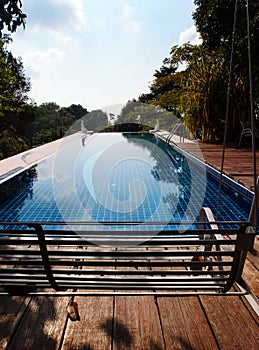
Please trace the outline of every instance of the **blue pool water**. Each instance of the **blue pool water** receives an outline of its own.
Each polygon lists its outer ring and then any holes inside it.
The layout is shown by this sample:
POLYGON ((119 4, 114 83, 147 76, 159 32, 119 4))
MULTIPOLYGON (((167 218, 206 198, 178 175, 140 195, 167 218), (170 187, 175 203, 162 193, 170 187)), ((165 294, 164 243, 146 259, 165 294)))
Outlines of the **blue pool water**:
MULTIPOLYGON (((62 221, 123 222, 151 223, 155 222, 188 221, 193 222, 198 218, 200 207, 205 206, 210 207, 215 216, 218 196, 218 182, 214 173, 201 165, 197 165, 180 154, 152 134, 114 133, 101 133, 93 135, 89 135, 82 141, 82 135, 60 148, 58 153, 40 162, 35 166, 1 184, 0 189, 1 202, 0 207, 0 221, 39 221, 58 222, 62 221)), ((219 215, 219 220, 247 220, 250 209, 252 197, 250 193, 244 193, 244 189, 240 190, 238 185, 230 186, 228 180, 222 187, 219 215)))

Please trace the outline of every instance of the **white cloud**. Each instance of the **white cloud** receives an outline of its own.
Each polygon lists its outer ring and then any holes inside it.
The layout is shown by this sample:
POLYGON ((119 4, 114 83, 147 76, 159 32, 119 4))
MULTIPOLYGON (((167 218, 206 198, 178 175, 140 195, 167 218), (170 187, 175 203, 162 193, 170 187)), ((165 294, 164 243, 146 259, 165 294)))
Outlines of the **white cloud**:
POLYGON ((60 31, 51 30, 50 33, 50 34, 54 39, 56 42, 61 44, 66 45, 72 42, 73 41, 74 43, 74 40, 72 36, 66 33, 64 33, 60 31))
POLYGON ((131 20, 135 11, 136 10, 132 7, 126 4, 125 4, 123 8, 123 11, 121 17, 122 20, 131 20))
POLYGON ((184 44, 185 43, 189 42, 194 45, 197 45, 202 43, 202 41, 200 37, 198 31, 197 33, 196 28, 193 24, 193 26, 180 33, 179 38, 179 44, 180 46, 184 44))
POLYGON ((64 53, 60 50, 56 48, 50 48, 45 52, 44 52, 36 50, 23 55, 23 59, 26 70, 30 72, 30 76, 33 77, 38 77, 40 73, 40 72, 44 71, 46 67, 60 62, 64 56, 64 53))
POLYGON ((52 31, 65 31, 69 28, 77 29, 81 29, 85 24, 85 16, 83 4, 83 0, 46 0, 42 1, 28 0, 24 2, 24 10, 28 15, 27 23, 31 30, 37 30, 48 29, 52 31))
POLYGON ((141 22, 134 18, 135 8, 132 7, 126 4, 125 4, 123 8, 122 15, 121 13, 120 19, 123 23, 123 30, 127 33, 136 36, 141 32, 142 26, 141 22))

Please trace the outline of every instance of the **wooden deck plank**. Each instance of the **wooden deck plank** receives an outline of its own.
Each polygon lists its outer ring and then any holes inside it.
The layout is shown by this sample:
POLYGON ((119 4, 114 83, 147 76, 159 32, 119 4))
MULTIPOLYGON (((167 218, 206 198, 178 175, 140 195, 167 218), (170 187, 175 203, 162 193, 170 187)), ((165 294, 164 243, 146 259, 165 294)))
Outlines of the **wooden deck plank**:
MULTIPOLYGON (((151 344, 153 349, 161 349, 156 347, 157 342, 149 339, 150 335, 149 331, 150 327, 141 331, 135 332, 134 324, 136 315, 138 320, 139 309, 134 313, 133 317, 129 317, 125 316, 129 310, 134 312, 135 306, 135 301, 139 298, 135 297, 131 297, 129 298, 116 298, 117 302, 113 303, 114 298, 76 298, 76 300, 79 304, 80 314, 80 322, 71 322, 69 321, 62 350, 74 348, 77 349, 87 348, 110 349, 113 343, 113 349, 122 349, 124 345, 126 349, 128 349, 133 340, 130 330, 135 334, 141 335, 133 343, 133 348, 137 348, 141 338, 142 343, 147 343, 148 345, 142 347, 149 349, 151 344), (119 311, 116 318, 116 311, 110 313, 96 318, 96 314, 98 315, 99 310, 108 310, 105 300, 112 300, 112 312, 115 305, 115 310, 124 310, 120 315, 120 311, 119 311), (107 344, 101 343, 99 342, 104 339, 104 331, 107 338, 107 344), (128 305, 122 307, 118 307, 122 300, 128 305), (102 300, 101 305, 95 305, 95 300, 102 300), (88 299, 90 303, 88 306, 84 301, 88 299), (125 324, 120 321, 120 317, 124 320, 126 319, 125 324), (84 310, 86 315, 82 320, 82 315, 84 310), (89 322, 88 314, 90 314, 92 318, 89 322), (83 302, 83 312, 81 307, 82 302, 83 302)), ((146 322, 141 315, 142 320, 139 327, 146 322)), ((157 327, 161 335, 161 326, 159 323, 157 327)), ((152 305, 148 302, 148 307, 143 310, 147 310, 152 305)), ((143 315, 143 312, 139 313, 143 315)), ((142 306, 143 302, 140 303, 142 306)))
POLYGON ((254 266, 258 271, 259 267, 259 236, 257 236, 256 238, 255 236, 254 246, 252 251, 250 252, 248 252, 248 256, 247 256, 249 260, 254 266))
MULTIPOLYGON (((248 148, 241 148, 227 145, 225 152, 224 165, 223 169, 225 173, 226 173, 235 180, 241 183, 250 190, 254 186, 253 179, 253 163, 252 150, 248 148)), ((190 143, 177 143, 177 146, 181 148, 187 152, 205 161, 205 162, 220 171, 221 165, 223 145, 205 143, 201 141, 194 144, 190 143)), ((257 172, 259 172, 259 152, 257 149, 256 153, 257 163, 257 172)))
POLYGON ((115 300, 114 321, 113 348, 115 350, 146 349, 161 350, 165 348, 158 311, 154 297, 150 296, 133 296, 129 297, 116 297, 115 300))
POLYGON ((164 297, 166 298, 158 298, 158 304, 162 322, 162 326, 166 345, 166 349, 190 349, 209 350, 219 349, 218 345, 207 321, 204 313, 197 297, 174 297, 170 298, 164 297))
MULTIPOLYGON (((64 334, 64 341, 61 350, 80 349, 112 349, 112 328, 113 324, 111 320, 113 320, 114 297, 101 297, 97 296, 95 297, 76 297, 73 299, 78 305, 80 320, 76 321, 71 321, 69 318, 66 330, 64 334)), ((91 268, 85 266, 82 268, 87 270, 91 268)), ((96 267, 97 271, 98 267, 96 267)))
POLYGON ((13 296, 12 297, 6 296, 1 296, 0 299, 0 350, 5 349, 11 338, 16 328, 20 322, 22 318, 24 311, 28 305, 30 298, 13 296))
POLYGON ((254 293, 258 298, 259 296, 259 275, 258 271, 252 263, 247 259, 246 260, 242 275, 242 277, 245 281, 248 286, 254 293))
POLYGON ((76 297, 74 301, 78 302, 80 319, 79 321, 74 321, 68 320, 67 328, 64 334, 64 341, 61 350, 92 349, 112 349, 113 303, 113 297, 76 297))
POLYGON ((245 349, 256 350, 259 346, 259 332, 258 325, 254 318, 251 315, 239 297, 232 297, 228 296, 222 297, 211 297, 208 296, 204 297, 200 297, 202 304, 207 315, 207 317, 216 336, 221 350, 247 350, 245 349))
MULTIPOLYGON (((134 349, 153 349, 155 350, 164 349, 164 341, 156 302, 154 296, 131 296, 129 297, 115 297, 114 312, 113 350, 134 349)), ((138 269, 137 265, 136 267, 128 268, 132 270, 138 269)), ((134 250, 143 249, 134 247, 134 250)), ((116 247, 119 251, 122 248, 116 247)), ((141 268, 145 270, 150 268, 141 268)))
POLYGON ((18 326, 14 335, 9 344, 8 349, 12 350, 33 350, 37 349, 44 350, 58 350, 59 348, 67 316, 66 311, 66 306, 68 302, 68 297, 61 298, 49 297, 32 297, 23 315, 22 321, 18 326))

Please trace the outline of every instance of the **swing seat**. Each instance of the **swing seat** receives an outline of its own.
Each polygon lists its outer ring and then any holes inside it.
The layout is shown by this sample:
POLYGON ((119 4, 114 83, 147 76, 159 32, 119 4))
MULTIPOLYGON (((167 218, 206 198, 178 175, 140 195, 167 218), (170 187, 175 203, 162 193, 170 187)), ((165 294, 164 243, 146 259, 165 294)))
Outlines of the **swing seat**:
MULTIPOLYGON (((53 229, 54 223, 0 223, 4 228, 0 230, 0 294, 25 295, 69 295, 73 294, 80 295, 165 295, 225 294, 241 292, 230 291, 236 281, 240 280, 246 256, 247 251, 252 249, 255 235, 251 225, 247 223, 236 224, 225 222, 206 221, 197 223, 197 228, 180 233, 179 229, 162 231, 150 238, 150 231, 115 230, 117 231, 78 230, 76 234, 66 226, 69 224, 62 223, 62 229, 53 229)), ((201 215, 211 218, 211 212, 208 208, 204 208, 201 215)), ((80 223, 73 223, 74 227, 80 223)))

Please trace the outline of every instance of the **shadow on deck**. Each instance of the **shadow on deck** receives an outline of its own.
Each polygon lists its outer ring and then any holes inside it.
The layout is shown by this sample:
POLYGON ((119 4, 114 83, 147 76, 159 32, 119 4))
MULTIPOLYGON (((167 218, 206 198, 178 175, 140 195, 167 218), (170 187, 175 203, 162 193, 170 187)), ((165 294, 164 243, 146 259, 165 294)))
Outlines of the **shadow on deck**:
POLYGON ((258 319, 244 297, 216 297, 212 296, 186 297, 159 297, 147 296, 119 297, 75 297, 79 305, 80 321, 70 321, 67 316, 66 309, 69 297, 1 297, 0 315, 0 332, 1 336, 0 349, 46 349, 50 350, 55 349, 152 349, 156 350, 171 349, 258 349, 258 319))

